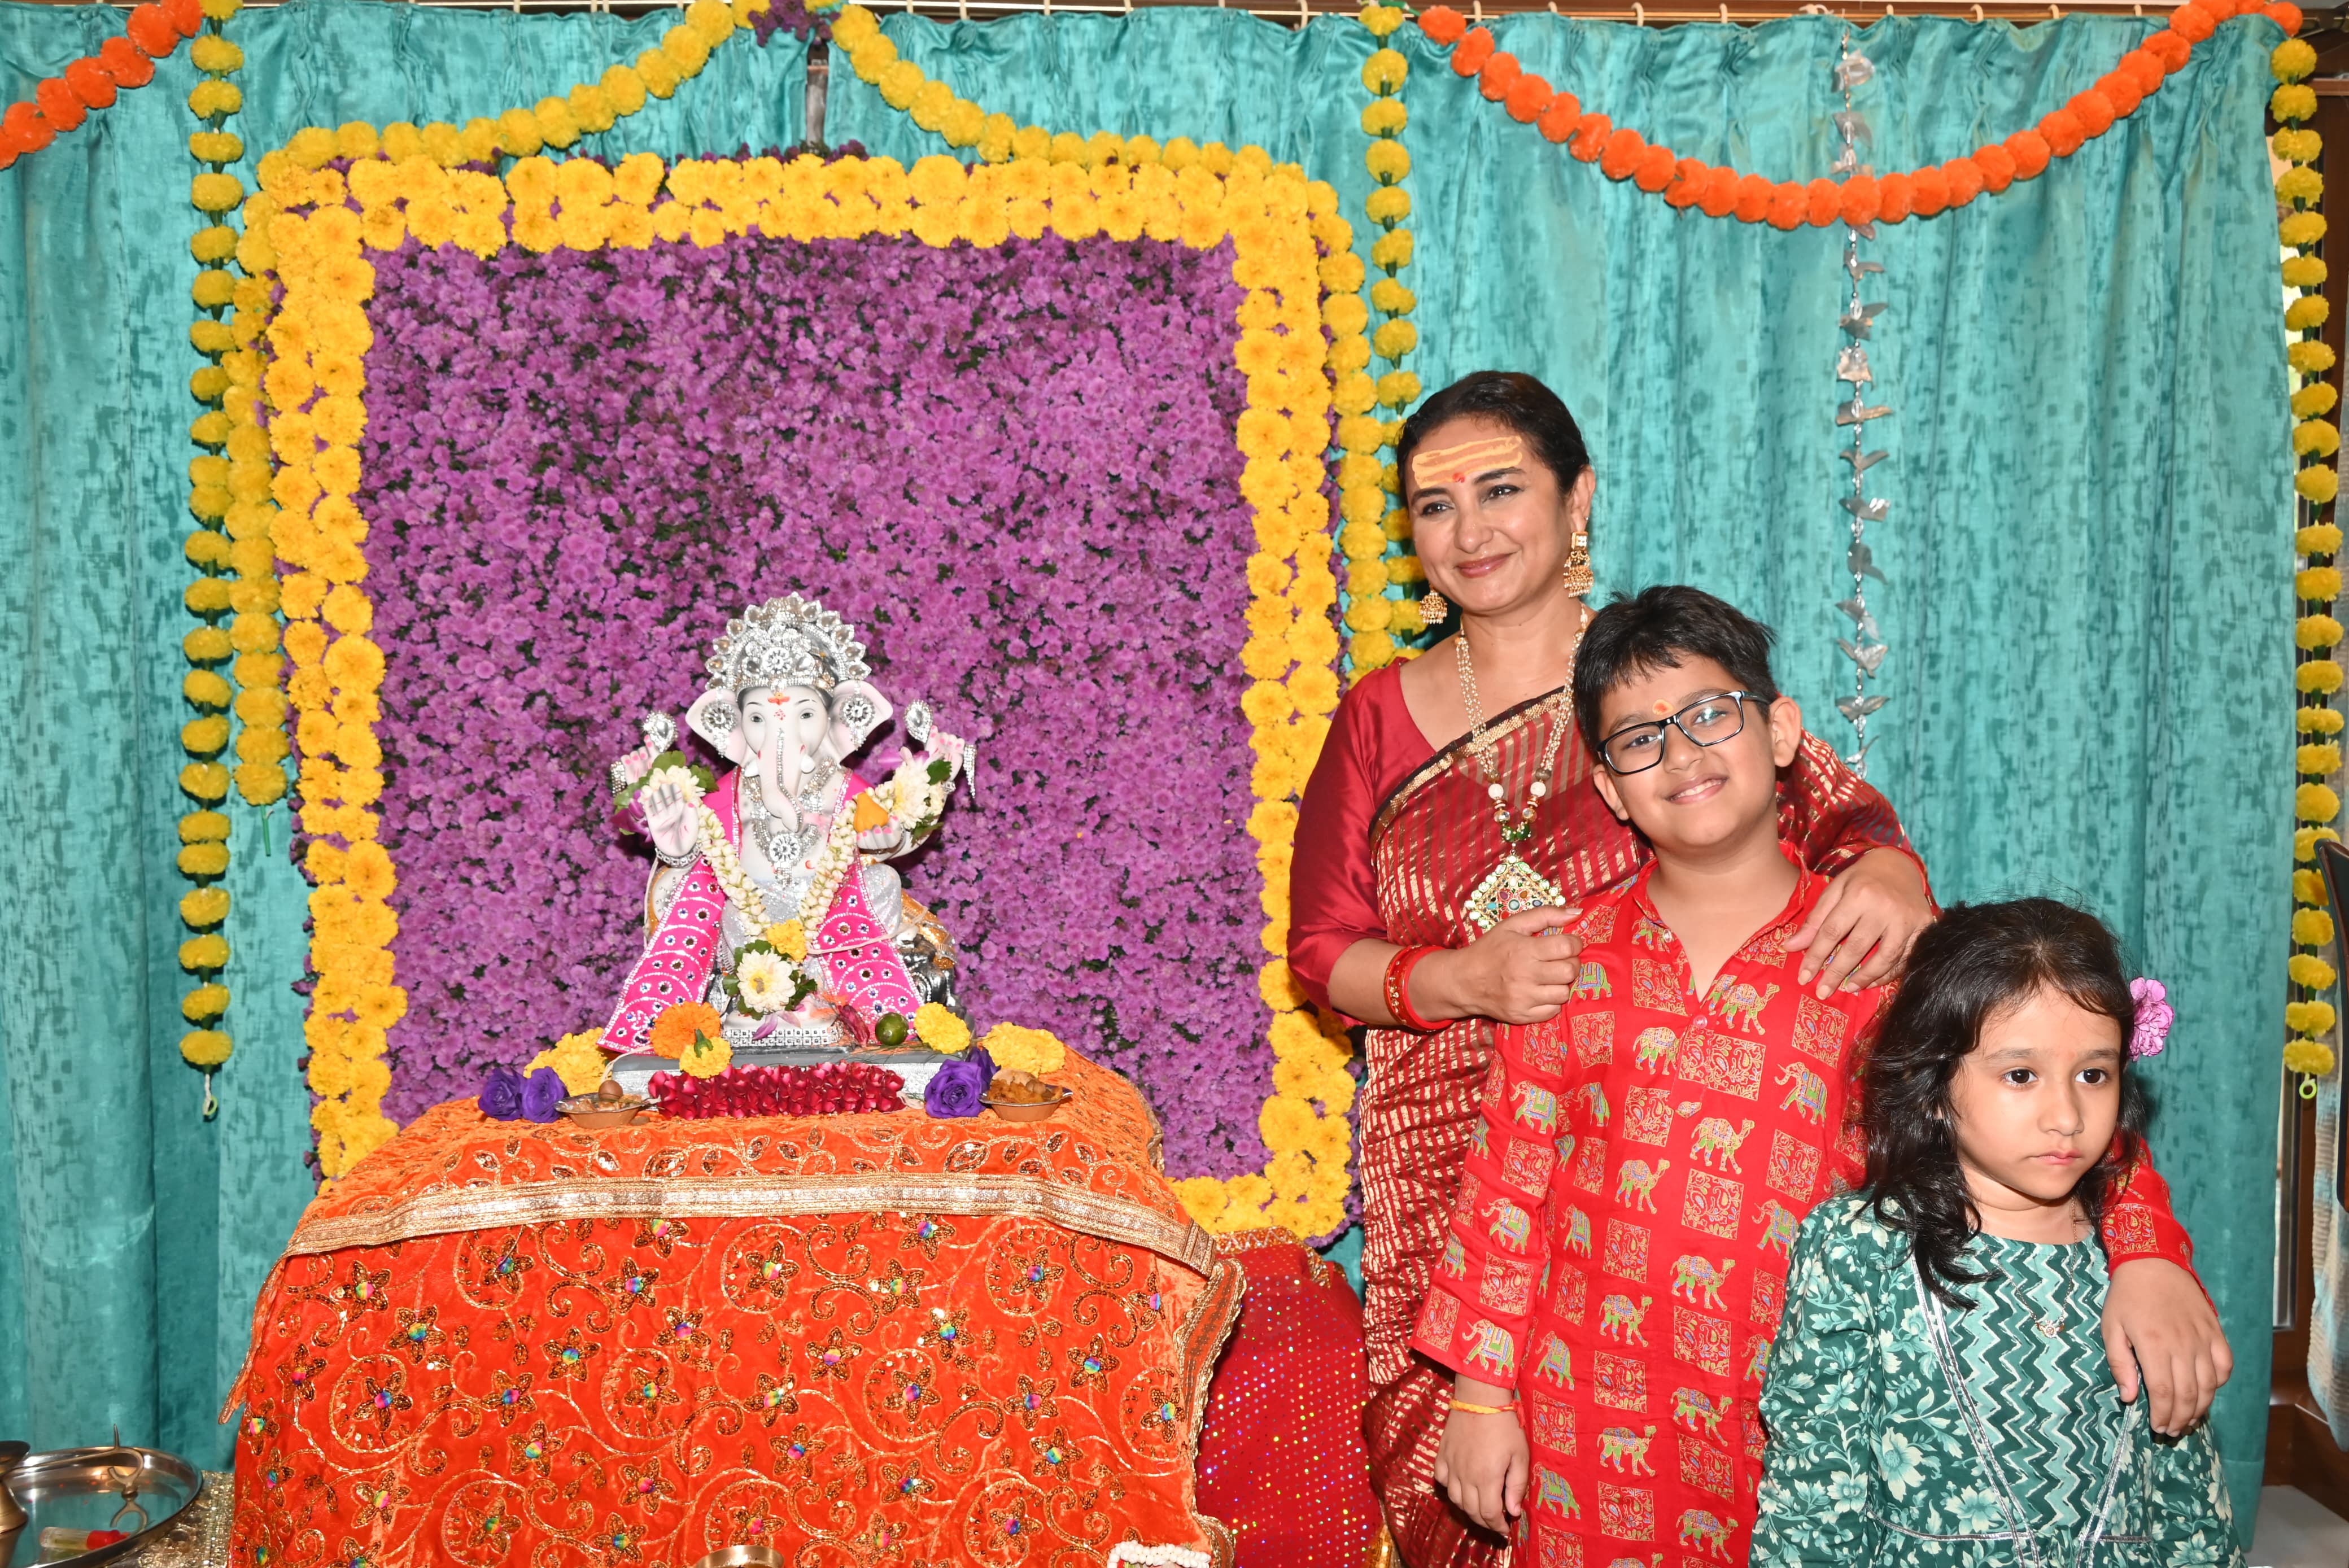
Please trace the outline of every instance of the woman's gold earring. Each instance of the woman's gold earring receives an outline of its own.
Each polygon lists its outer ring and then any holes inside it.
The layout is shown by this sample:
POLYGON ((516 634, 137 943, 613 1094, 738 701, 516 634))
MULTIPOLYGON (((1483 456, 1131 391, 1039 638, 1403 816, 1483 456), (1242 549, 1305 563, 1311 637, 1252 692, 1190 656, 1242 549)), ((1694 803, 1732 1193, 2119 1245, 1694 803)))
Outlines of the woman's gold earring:
POLYGON ((1594 585, 1595 580, 1590 565, 1588 531, 1578 530, 1574 533, 1568 556, 1563 573, 1565 589, 1570 596, 1580 597, 1588 593, 1594 585))
POLYGON ((1440 592, 1432 589, 1418 601, 1418 611, 1423 625, 1432 627, 1441 624, 1449 614, 1450 605, 1440 592))

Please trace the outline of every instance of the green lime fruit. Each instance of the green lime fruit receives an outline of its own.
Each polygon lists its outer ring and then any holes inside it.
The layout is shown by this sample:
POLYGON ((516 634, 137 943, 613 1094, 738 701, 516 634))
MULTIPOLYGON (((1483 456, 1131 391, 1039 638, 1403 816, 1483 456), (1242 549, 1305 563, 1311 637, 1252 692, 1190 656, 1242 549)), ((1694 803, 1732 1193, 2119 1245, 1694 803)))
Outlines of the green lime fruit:
POLYGON ((890 1012, 883 1015, 875 1024, 875 1038, 882 1046, 893 1047, 904 1045, 909 1034, 909 1021, 901 1014, 890 1012))

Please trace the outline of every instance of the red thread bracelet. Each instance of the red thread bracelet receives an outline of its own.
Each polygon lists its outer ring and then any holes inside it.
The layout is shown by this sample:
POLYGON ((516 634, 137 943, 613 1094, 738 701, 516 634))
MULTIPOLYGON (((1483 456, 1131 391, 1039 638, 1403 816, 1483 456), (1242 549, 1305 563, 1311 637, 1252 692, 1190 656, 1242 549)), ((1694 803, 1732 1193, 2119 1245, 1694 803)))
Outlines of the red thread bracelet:
POLYGON ((1422 959, 1443 949, 1432 946, 1401 948, 1391 957, 1384 975, 1384 997, 1390 1012, 1403 1026, 1422 1032, 1433 1033, 1442 1029, 1443 1024, 1422 1017, 1411 1005, 1408 994, 1408 984, 1411 972, 1422 959))

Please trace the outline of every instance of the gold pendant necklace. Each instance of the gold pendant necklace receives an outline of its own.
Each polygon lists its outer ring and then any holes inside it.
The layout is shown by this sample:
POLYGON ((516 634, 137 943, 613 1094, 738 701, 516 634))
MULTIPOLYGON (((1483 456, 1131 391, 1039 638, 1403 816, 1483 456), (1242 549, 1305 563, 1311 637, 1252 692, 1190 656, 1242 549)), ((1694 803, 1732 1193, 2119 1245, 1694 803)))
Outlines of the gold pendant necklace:
MULTIPOLYGON (((1495 762, 1495 744, 1485 738, 1486 724, 1465 628, 1455 638, 1455 661, 1464 706, 1471 725, 1464 747, 1485 783, 1506 848, 1501 858, 1468 898, 1463 913, 1480 934, 1524 910, 1564 904, 1563 892, 1524 860, 1516 848, 1531 839, 1533 820, 1542 800, 1547 798, 1566 730, 1554 715, 1548 741, 1530 783, 1526 799, 1514 813, 1495 762)), ((1584 631, 1578 624, 1568 663, 1568 686, 1584 631)))

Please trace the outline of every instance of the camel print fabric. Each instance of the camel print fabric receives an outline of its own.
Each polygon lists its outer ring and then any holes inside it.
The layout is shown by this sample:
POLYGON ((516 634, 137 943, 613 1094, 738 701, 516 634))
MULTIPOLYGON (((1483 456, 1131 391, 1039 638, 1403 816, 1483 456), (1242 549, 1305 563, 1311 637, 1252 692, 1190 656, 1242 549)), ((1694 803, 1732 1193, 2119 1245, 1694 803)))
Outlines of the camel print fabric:
MULTIPOLYGON (((1879 1005, 1875 989, 1821 1000, 1796 981, 1802 956, 1785 946, 1828 883, 1806 871, 1780 917, 1749 940, 1699 996, 1678 940, 1647 898, 1648 872, 1587 904, 1577 927, 1588 942, 1573 1000, 1549 1022, 1501 1028, 1452 1220, 1413 1347, 1454 1371, 1516 1389, 1533 1461, 1516 1568, 1600 1568, 1624 1558, 1683 1565, 1745 1563, 1764 1438, 1757 1409, 1798 1228, 1813 1206, 1861 1176, 1856 1133, 1847 1128, 1858 1046, 1879 1005)), ((2153 1238, 2178 1235, 2158 1181, 2147 1170, 2115 1206, 2105 1229, 2116 1258, 2160 1252, 2153 1238)))

